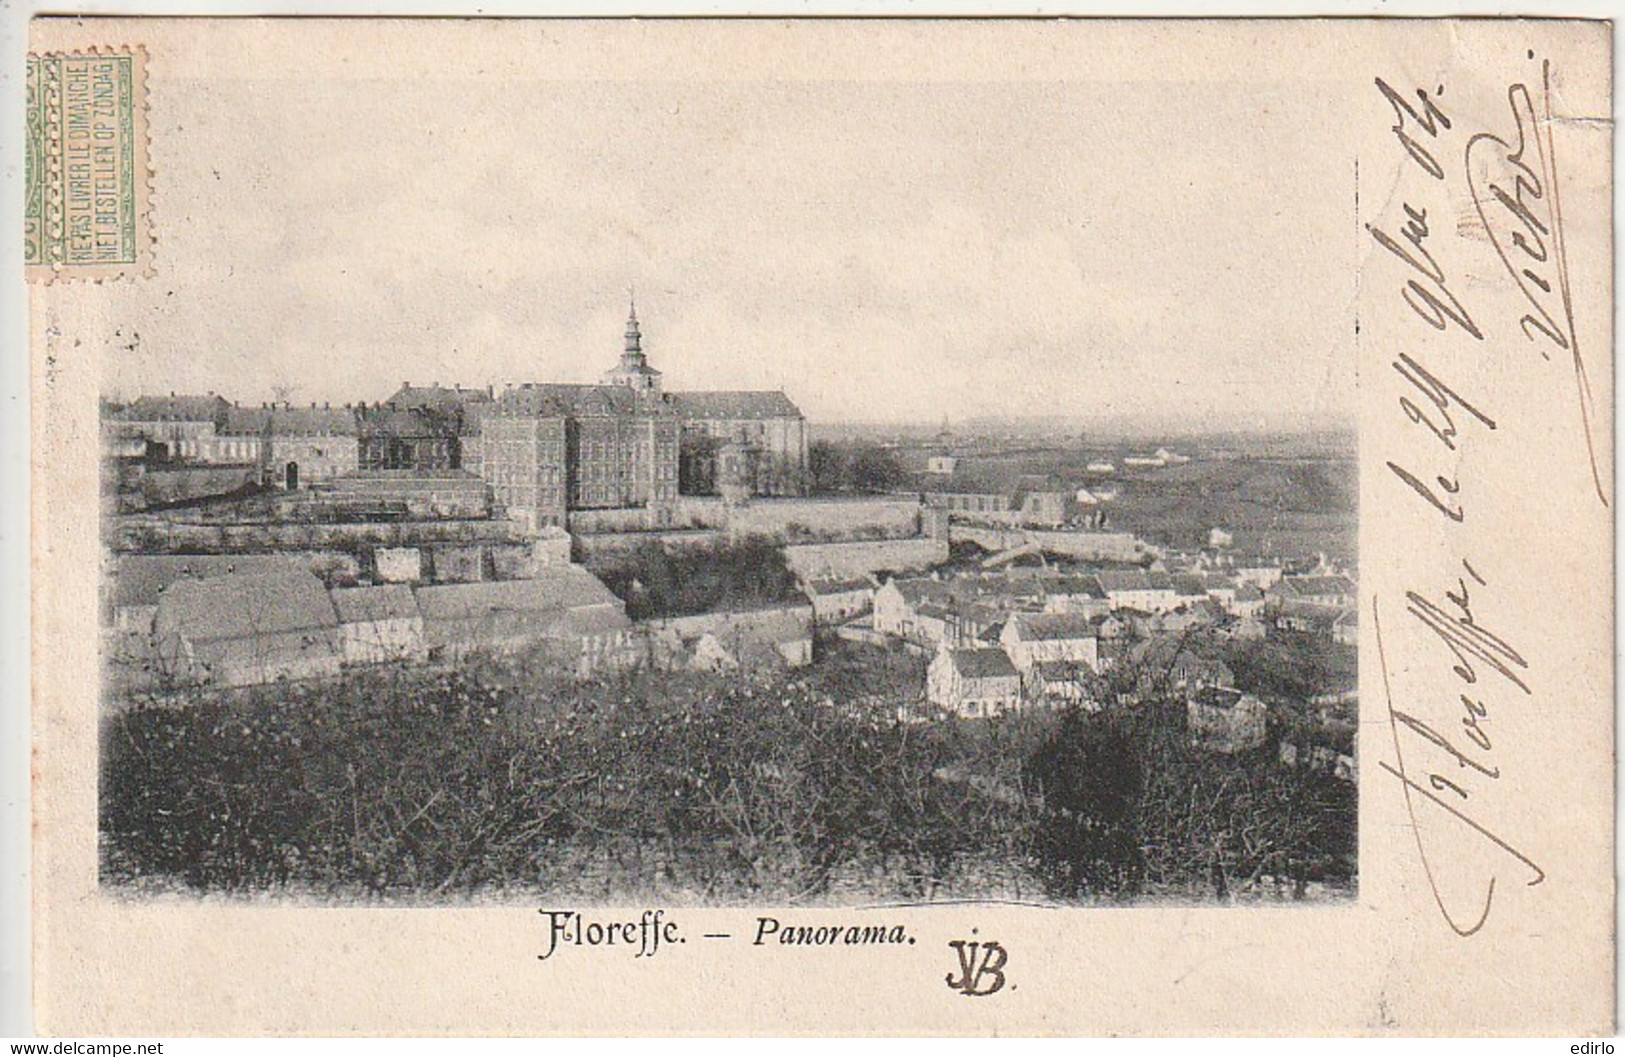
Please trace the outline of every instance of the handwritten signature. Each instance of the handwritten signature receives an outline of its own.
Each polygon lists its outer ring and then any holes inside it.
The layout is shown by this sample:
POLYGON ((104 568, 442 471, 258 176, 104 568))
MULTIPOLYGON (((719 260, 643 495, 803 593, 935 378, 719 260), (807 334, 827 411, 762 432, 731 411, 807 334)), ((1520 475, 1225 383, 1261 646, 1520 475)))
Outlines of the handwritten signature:
POLYGON ((1510 140, 1486 131, 1470 137, 1465 153, 1468 187, 1475 209, 1504 268, 1523 295, 1527 308, 1518 323, 1528 340, 1541 344, 1541 356, 1550 361, 1552 348, 1570 355, 1594 488, 1601 503, 1609 505, 1598 460, 1591 386, 1575 328, 1556 161, 1551 138, 1550 61, 1542 63, 1542 114, 1537 116, 1530 90, 1523 82, 1510 85, 1507 95, 1515 132, 1510 140))

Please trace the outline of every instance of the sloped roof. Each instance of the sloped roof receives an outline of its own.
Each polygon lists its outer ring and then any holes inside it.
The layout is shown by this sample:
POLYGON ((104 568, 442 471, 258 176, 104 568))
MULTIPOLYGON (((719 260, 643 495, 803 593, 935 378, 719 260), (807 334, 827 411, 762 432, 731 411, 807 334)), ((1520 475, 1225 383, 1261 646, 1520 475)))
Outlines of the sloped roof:
POLYGON ((781 391, 706 391, 697 392, 671 393, 669 397, 671 404, 684 419, 742 419, 801 418, 802 414, 795 404, 781 391))
POLYGON ((946 585, 939 581, 924 576, 924 578, 894 579, 887 581, 898 589, 907 603, 914 605, 926 599, 945 601, 950 593, 946 585))
POLYGON ((356 412, 345 408, 280 406, 269 410, 270 428, 273 434, 288 436, 317 436, 322 435, 355 436, 358 431, 356 412))
POLYGON ((497 414, 530 417, 561 417, 569 412, 569 402, 551 386, 525 385, 507 389, 498 396, 493 405, 493 412, 497 414))
POLYGON ((1096 574, 1096 578, 1103 590, 1108 593, 1113 592, 1140 591, 1151 590, 1152 584, 1144 570, 1136 569, 1103 569, 1096 574))
POLYGON ((1178 665, 1183 666, 1198 665, 1204 671, 1223 677, 1228 681, 1232 676, 1229 666, 1222 659, 1205 657, 1182 645, 1181 638, 1171 635, 1157 635, 1137 644, 1131 651, 1131 657, 1136 662, 1165 667, 1178 665))
POLYGON ((556 417, 570 415, 614 414, 627 415, 663 415, 672 413, 672 409, 662 401, 640 397, 638 393, 625 386, 550 383, 538 384, 527 383, 504 391, 483 414, 517 415, 527 417, 556 417))
POLYGON ((1104 593, 1097 578, 1093 576, 1064 576, 1045 582, 1044 586, 1047 593, 1051 595, 1078 597, 1086 597, 1098 599, 1104 598, 1104 593))
POLYGON ((336 628, 337 615, 322 582, 309 571, 279 570, 253 573, 237 573, 205 579, 184 579, 174 582, 160 597, 157 620, 160 630, 177 632, 194 641, 257 638, 280 634, 336 628))
POLYGON ((115 414, 115 418, 124 421, 190 421, 195 422, 216 421, 231 405, 223 398, 214 394, 200 395, 172 394, 168 396, 142 396, 115 414))
POLYGON ((226 409, 223 422, 219 429, 221 434, 246 435, 263 434, 269 427, 271 420, 270 408, 260 407, 241 408, 233 406, 226 409))
POLYGON ((455 620, 477 618, 496 612, 550 613, 595 606, 609 606, 620 610, 623 603, 600 581, 581 566, 567 565, 538 569, 536 576, 530 579, 417 587, 416 595, 419 608, 426 620, 455 620))
POLYGON ((380 586, 336 589, 330 593, 340 623, 363 623, 387 620, 413 619, 419 616, 418 606, 409 586, 400 583, 380 586))
POLYGON ((1019 678, 1019 673, 1004 650, 992 647, 954 649, 947 652, 955 670, 961 677, 969 679, 1000 678, 1019 678))
POLYGON ((430 408, 437 411, 448 412, 489 403, 494 399, 487 390, 478 388, 446 387, 436 384, 429 386, 414 386, 406 382, 385 403, 404 409, 430 408))
POLYGON ((951 590, 956 594, 978 598, 1011 599, 1036 599, 1044 593, 1044 582, 1035 577, 1009 575, 1020 571, 1008 567, 1005 575, 966 577, 959 577, 949 581, 951 590))
POLYGON ((1284 577, 1279 583, 1285 592, 1302 597, 1317 597, 1333 595, 1353 596, 1356 589, 1354 584, 1349 578, 1339 575, 1329 576, 1300 576, 1284 577))
POLYGON ((1088 616, 1073 613, 1041 614, 1017 613, 1011 618, 1021 639, 1029 641, 1070 641, 1097 638, 1096 625, 1088 616))
POLYGON ((621 361, 607 373, 611 376, 630 376, 634 375, 652 377, 661 377, 662 372, 648 364, 646 360, 630 361, 628 357, 623 355, 621 361))
POLYGON ((431 647, 444 645, 475 646, 511 640, 586 634, 631 626, 621 603, 594 576, 576 565, 539 570, 536 579, 429 586, 416 588, 417 604, 424 618, 424 638, 431 647))
POLYGON ((1312 625, 1317 628, 1328 630, 1335 626, 1342 614, 1348 612, 1346 608, 1296 599, 1286 599, 1280 603, 1279 613, 1281 617, 1312 625))
POLYGON ((422 437, 436 434, 435 424, 420 409, 385 406, 362 408, 358 414, 357 431, 362 438, 392 437, 422 437))
POLYGON ((120 607, 155 606, 164 590, 181 579, 200 579, 229 575, 234 573, 255 574, 308 571, 308 566, 299 559, 284 555, 147 555, 132 554, 119 557, 113 578, 113 604, 120 607))

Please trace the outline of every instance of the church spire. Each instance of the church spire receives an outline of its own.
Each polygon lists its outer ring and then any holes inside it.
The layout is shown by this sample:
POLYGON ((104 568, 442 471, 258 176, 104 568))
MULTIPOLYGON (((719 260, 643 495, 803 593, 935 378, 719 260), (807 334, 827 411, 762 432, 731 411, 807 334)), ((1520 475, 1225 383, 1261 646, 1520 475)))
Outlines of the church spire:
POLYGON ((629 290, 630 307, 625 332, 625 346, 618 365, 603 376, 602 384, 628 387, 638 392, 659 395, 660 389, 660 372, 649 366, 641 347, 641 331, 636 312, 635 295, 629 290))
POLYGON ((629 354, 641 354, 641 334, 638 320, 636 314, 635 293, 629 290, 630 311, 625 334, 625 351, 629 354))

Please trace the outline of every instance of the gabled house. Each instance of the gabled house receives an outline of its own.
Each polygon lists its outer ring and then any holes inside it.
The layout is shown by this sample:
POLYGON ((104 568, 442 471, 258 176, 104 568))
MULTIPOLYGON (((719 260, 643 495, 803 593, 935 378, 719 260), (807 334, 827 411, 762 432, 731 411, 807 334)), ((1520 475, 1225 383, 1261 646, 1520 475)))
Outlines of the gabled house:
POLYGON ((1098 639, 1094 623, 1086 617, 1076 614, 1015 613, 1006 621, 1000 641, 1015 667, 1026 677, 1035 665, 1042 662, 1070 662, 1087 664, 1091 670, 1099 670, 1098 639))
POLYGON ((804 591, 812 605, 815 618, 819 623, 831 624, 844 622, 873 609, 876 587, 869 578, 853 578, 816 578, 805 581, 804 591))
POLYGON ((927 697, 932 703, 967 717, 988 717, 1016 709, 1021 703, 1021 676, 1004 650, 990 647, 954 648, 942 646, 927 668, 927 697))
POLYGON ((1044 593, 1044 611, 1059 613, 1076 613, 1088 616, 1103 616, 1110 611, 1111 605, 1097 578, 1092 576, 1076 575, 1058 577, 1042 581, 1044 593))
POLYGON ((1160 574, 1155 582, 1151 573, 1141 569, 1108 569, 1097 573, 1096 577, 1112 610, 1131 609, 1149 613, 1161 612, 1175 608, 1177 604, 1175 593, 1165 574, 1160 574))
POLYGON ((1284 576, 1268 590, 1267 595, 1273 602, 1283 605, 1293 604, 1312 605, 1341 609, 1355 606, 1355 585, 1348 577, 1340 575, 1284 576))

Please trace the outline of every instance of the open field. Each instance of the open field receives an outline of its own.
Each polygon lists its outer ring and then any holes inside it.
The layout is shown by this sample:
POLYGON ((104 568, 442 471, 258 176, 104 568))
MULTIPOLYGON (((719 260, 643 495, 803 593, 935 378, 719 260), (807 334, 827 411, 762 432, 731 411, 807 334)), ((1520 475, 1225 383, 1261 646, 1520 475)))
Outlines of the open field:
POLYGON ((1146 449, 1047 444, 1004 445, 961 456, 953 487, 1014 490, 1024 477, 1047 479, 1052 487, 1116 487, 1117 497, 1101 506, 1112 530, 1133 533, 1157 545, 1188 550, 1206 545, 1209 531, 1217 526, 1234 535, 1234 549, 1245 553, 1296 558, 1324 554, 1350 561, 1356 553, 1358 481, 1354 452, 1278 451, 1261 441, 1253 452, 1215 446, 1180 449, 1192 461, 1160 467, 1134 468, 1123 465, 1123 455, 1146 449), (1110 475, 1089 472, 1088 465, 1097 460, 1113 462, 1118 471, 1110 475))

